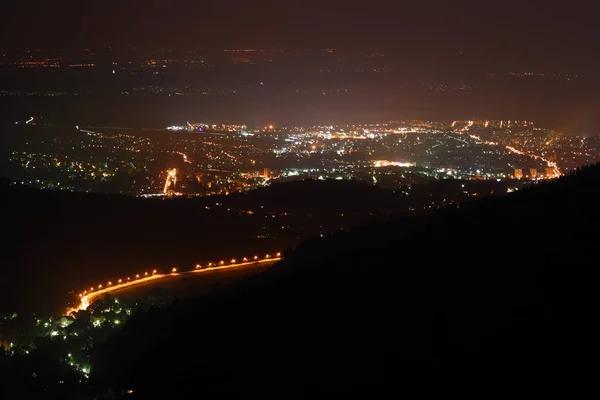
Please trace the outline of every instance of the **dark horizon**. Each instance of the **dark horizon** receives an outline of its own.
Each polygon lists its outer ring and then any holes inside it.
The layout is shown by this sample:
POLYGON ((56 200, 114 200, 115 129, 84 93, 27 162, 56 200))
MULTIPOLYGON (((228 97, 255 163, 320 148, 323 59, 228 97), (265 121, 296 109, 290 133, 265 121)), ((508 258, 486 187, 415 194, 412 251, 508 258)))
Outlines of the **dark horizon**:
POLYGON ((440 61, 460 54, 467 60, 486 66, 495 65, 585 73, 594 71, 599 65, 592 49, 596 47, 600 33, 590 6, 584 2, 544 1, 468 1, 423 3, 412 1, 399 2, 385 1, 370 2, 367 8, 365 4, 334 1, 321 2, 309 1, 256 1, 251 3, 235 0, 226 3, 215 1, 172 1, 167 4, 136 1, 124 2, 85 2, 66 1, 49 3, 41 0, 25 0, 6 4, 1 17, 0 48, 56 47, 72 48, 133 47, 137 46, 181 49, 209 49, 233 47, 336 48, 396 52, 411 57, 411 63, 440 61))

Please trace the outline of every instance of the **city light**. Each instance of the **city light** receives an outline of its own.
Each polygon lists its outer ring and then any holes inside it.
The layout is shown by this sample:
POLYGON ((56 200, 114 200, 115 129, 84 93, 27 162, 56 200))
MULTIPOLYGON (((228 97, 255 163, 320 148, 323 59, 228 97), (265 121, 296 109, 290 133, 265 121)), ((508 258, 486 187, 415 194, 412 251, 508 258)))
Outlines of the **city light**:
POLYGON ((373 162, 374 167, 378 168, 383 167, 395 166, 400 167, 411 167, 416 165, 414 163, 402 162, 395 162, 383 160, 378 160, 373 162))

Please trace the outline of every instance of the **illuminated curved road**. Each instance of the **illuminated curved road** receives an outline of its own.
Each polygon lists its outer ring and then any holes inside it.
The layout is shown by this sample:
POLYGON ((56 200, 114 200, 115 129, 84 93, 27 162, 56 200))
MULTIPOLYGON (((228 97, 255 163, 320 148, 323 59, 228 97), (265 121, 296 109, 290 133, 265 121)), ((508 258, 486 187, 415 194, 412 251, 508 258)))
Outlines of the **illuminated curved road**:
POLYGON ((96 288, 92 287, 89 291, 85 291, 79 295, 80 303, 75 307, 67 309, 67 315, 73 315, 76 311, 85 310, 96 300, 105 294, 133 287, 151 283, 160 280, 168 280, 182 277, 188 275, 194 275, 216 271, 247 268, 259 265, 263 265, 274 264, 282 259, 278 252, 278 257, 266 257, 262 259, 258 259, 239 262, 234 261, 229 264, 225 265, 223 261, 219 263, 219 265, 202 268, 198 265, 192 270, 179 272, 175 267, 171 273, 158 273, 155 269, 151 274, 145 273, 143 277, 137 274, 135 279, 128 278, 124 283, 121 279, 114 285, 109 281, 106 286, 98 285, 96 288))

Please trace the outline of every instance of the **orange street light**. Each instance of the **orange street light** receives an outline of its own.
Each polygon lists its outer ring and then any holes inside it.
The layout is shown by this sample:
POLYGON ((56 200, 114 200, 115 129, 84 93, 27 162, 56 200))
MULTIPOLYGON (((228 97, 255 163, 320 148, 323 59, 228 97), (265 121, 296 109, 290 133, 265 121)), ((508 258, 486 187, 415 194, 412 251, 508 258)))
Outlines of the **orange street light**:
POLYGON ((145 271, 144 276, 148 276, 148 272, 146 272, 145 271))
POLYGON ((172 273, 176 273, 177 272, 177 268, 172 268, 172 273))
POLYGON ((98 287, 100 290, 102 287, 101 283, 98 287))
POLYGON ((279 252, 275 255, 278 257, 282 256, 281 255, 281 253, 279 252))
POLYGON ((153 269, 153 274, 156 274, 157 272, 156 268, 154 271, 153 269))
POLYGON ((119 278, 118 283, 121 283, 122 281, 122 279, 120 279, 119 278))
POLYGON ((136 278, 140 278, 140 275, 138 274, 136 274, 136 278))
POLYGON ((271 257, 268 253, 265 257, 267 259, 271 257))
POLYGON ((256 260, 258 259, 258 256, 254 256, 253 259, 256 260))
POLYGON ((108 286, 111 286, 112 284, 113 283, 109 281, 108 284, 108 286))
POLYGON ((235 263, 236 261, 237 260, 233 259, 232 258, 231 263, 235 263))
POLYGON ((224 265, 224 261, 220 261, 219 263, 220 265, 224 265))
POLYGON ((244 262, 248 261, 248 260, 245 256, 243 259, 244 262))
POLYGON ((208 264, 208 267, 212 267, 214 265, 212 262, 208 264))
POLYGON ((198 269, 202 268, 201 267, 201 265, 200 264, 196 264, 195 268, 198 269))

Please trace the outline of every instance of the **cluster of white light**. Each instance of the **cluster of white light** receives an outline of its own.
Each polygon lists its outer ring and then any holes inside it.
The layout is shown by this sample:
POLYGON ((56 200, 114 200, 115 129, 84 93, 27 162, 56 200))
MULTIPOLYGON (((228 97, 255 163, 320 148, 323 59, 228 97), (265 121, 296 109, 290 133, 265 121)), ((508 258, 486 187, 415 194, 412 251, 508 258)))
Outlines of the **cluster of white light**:
POLYGON ((378 160, 373 162, 374 167, 382 167, 393 166, 406 167, 410 167, 415 165, 414 163, 402 162, 395 162, 383 160, 378 160))

